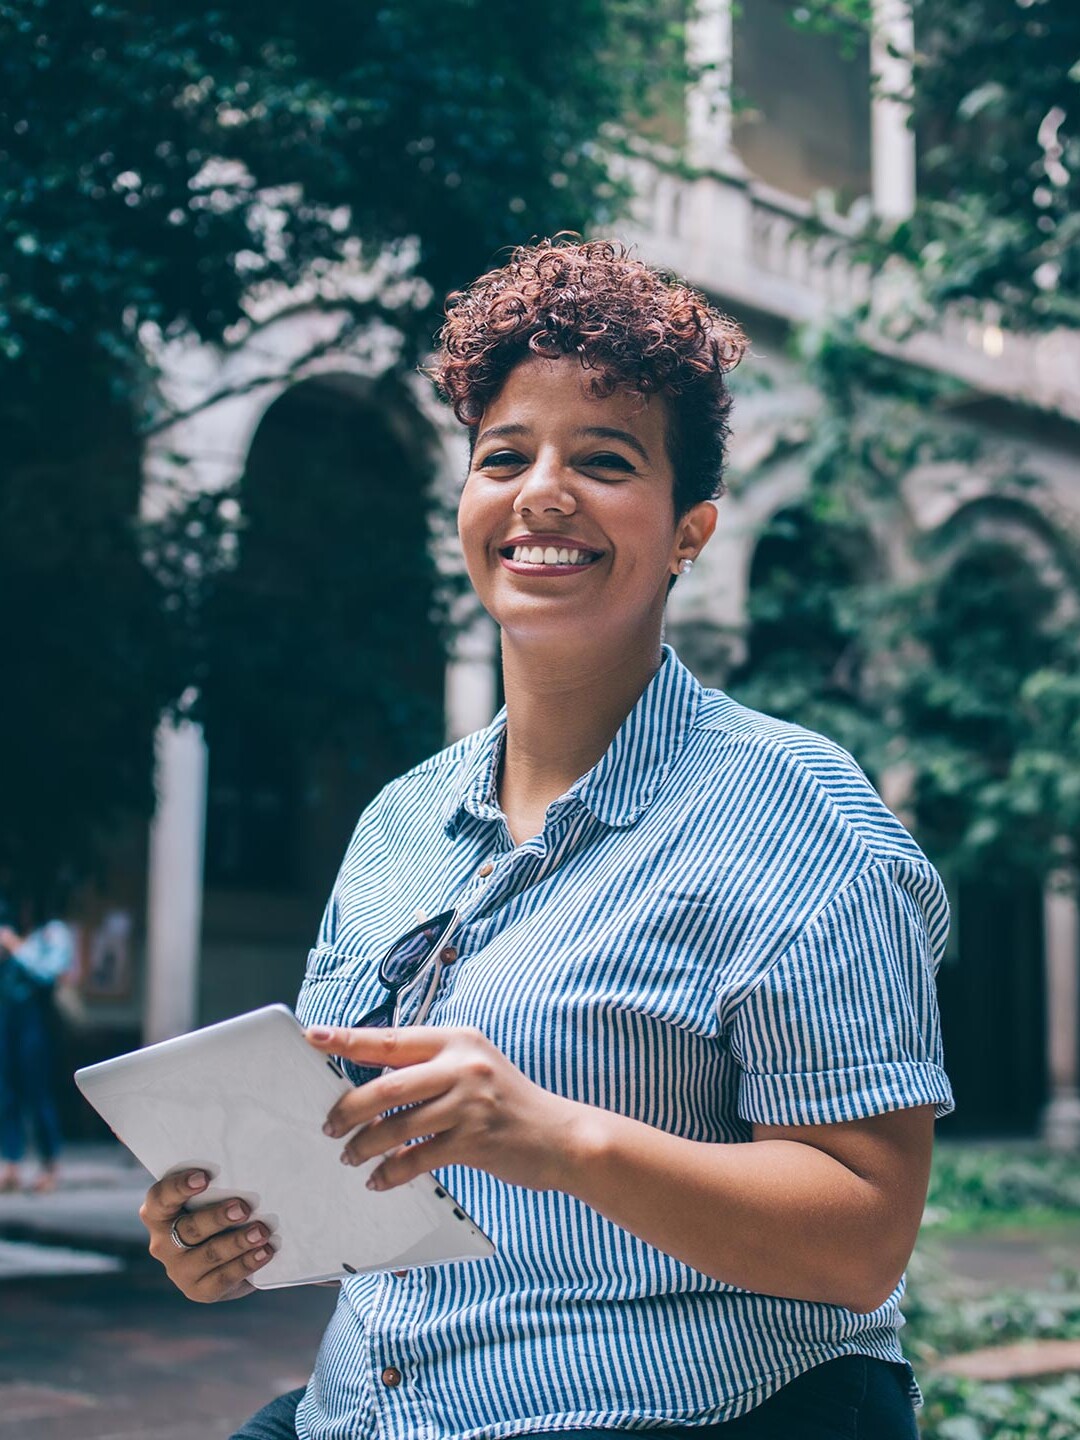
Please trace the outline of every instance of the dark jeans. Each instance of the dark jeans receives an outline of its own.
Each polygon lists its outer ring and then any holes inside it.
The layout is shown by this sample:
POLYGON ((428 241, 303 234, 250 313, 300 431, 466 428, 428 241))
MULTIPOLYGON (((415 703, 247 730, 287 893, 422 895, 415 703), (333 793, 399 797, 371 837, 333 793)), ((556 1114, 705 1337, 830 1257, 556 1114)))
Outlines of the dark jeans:
POLYGON ((25 1121, 29 1119, 41 1161, 49 1166, 55 1159, 62 1141, 53 1092, 49 1029, 51 995, 44 991, 19 999, 5 999, 0 1008, 0 1153, 5 1161, 16 1162, 22 1159, 25 1151, 25 1121))
MULTIPOLYGON (((703 1427, 632 1432, 638 1436, 649 1435, 668 1440, 917 1440, 917 1430, 904 1367, 863 1356, 847 1356, 825 1363, 797 1378, 748 1414, 728 1423, 703 1427)), ((272 1402, 238 1430, 231 1440, 296 1440, 295 1415, 303 1390, 297 1390, 272 1402)), ((618 1432, 610 1431, 563 1431, 558 1440, 615 1440, 618 1432)))

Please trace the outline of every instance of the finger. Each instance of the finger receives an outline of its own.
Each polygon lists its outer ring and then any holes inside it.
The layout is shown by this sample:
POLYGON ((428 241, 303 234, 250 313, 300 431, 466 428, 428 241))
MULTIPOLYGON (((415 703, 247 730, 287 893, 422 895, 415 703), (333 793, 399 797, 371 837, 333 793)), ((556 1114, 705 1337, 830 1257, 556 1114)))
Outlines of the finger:
POLYGON ((373 1171, 366 1182, 368 1188, 378 1191, 392 1189, 418 1176, 454 1162, 455 1132, 451 1129, 431 1140, 408 1146, 389 1157, 373 1171))
POLYGON ((269 1244, 264 1244, 204 1273, 186 1292, 190 1298, 202 1303, 211 1303, 224 1300, 238 1298, 252 1288, 248 1277, 263 1268, 272 1261, 275 1252, 269 1244))
POLYGON ((140 1218, 148 1229, 171 1224, 192 1198, 207 1187, 210 1178, 205 1171, 182 1171, 166 1176, 150 1188, 139 1211, 140 1218))
MULTIPOLYGON (((214 1230, 201 1240, 184 1240, 189 1249, 180 1249, 175 1243, 169 1229, 158 1227, 151 1231, 149 1249, 152 1256, 165 1266, 171 1275, 184 1278, 185 1286, 197 1279, 206 1271, 230 1260, 267 1242, 270 1238, 270 1228, 263 1222, 255 1221, 232 1229, 214 1230)), ((186 1215, 177 1222, 177 1229, 181 1239, 185 1239, 184 1230, 195 1217, 186 1215)))
POLYGON ((440 1134, 452 1128, 459 1114, 451 1103, 432 1102, 374 1120, 350 1139, 342 1151, 341 1159, 344 1164, 359 1165, 377 1156, 386 1154, 409 1142, 440 1134))
POLYGON ((208 1272, 256 1250, 270 1241, 270 1230, 263 1222, 255 1222, 244 1228, 220 1232, 211 1236, 189 1252, 181 1252, 179 1260, 174 1261, 168 1256, 174 1268, 179 1265, 185 1274, 197 1280, 208 1272))
POLYGON ((367 1124, 388 1111, 430 1101, 447 1091, 454 1082, 454 1071, 432 1064, 420 1064, 398 1071, 392 1071, 350 1091, 341 1096, 329 1113, 323 1129, 328 1136, 339 1139, 358 1126, 367 1124))
MULTIPOLYGON (((204 1269, 223 1263, 241 1252, 266 1241, 270 1235, 269 1227, 263 1222, 256 1221, 230 1229, 212 1229, 208 1227, 198 1239, 189 1239, 185 1233, 185 1220, 176 1223, 177 1232, 193 1252, 200 1256, 200 1267, 204 1269)), ((164 1242, 158 1242, 167 1256, 166 1244, 177 1250, 169 1234, 164 1242)))
POLYGON ((195 1211, 183 1212, 170 1225, 187 1245, 196 1246, 217 1233, 229 1230, 247 1220, 250 1215, 250 1207, 238 1197, 216 1205, 195 1211))
POLYGON ((442 1027, 411 1026, 399 1028, 344 1028, 315 1027, 305 1031, 305 1037, 315 1048, 374 1067, 395 1067, 411 1065, 431 1058, 445 1048, 455 1035, 454 1031, 442 1027))

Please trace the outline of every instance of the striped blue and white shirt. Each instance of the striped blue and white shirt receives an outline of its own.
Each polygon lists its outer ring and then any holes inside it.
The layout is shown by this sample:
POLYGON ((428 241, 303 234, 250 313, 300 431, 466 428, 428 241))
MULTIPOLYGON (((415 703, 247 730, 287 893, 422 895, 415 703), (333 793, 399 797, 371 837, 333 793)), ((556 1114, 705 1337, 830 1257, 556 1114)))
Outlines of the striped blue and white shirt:
MULTIPOLYGON (((943 1064, 933 976, 947 936, 947 903, 937 874, 846 753, 823 737, 752 711, 698 683, 667 646, 662 664, 601 760, 548 808, 542 833, 515 846, 496 799, 506 714, 388 785, 361 816, 312 950, 298 1007, 303 1022, 347 1025, 385 997, 375 974, 380 954, 424 912, 460 907, 459 960, 444 970, 428 1024, 477 1026, 531 1079, 552 1091, 701 1142, 734 1143, 751 1139, 751 1124, 834 1123, 917 1105, 953 1106, 943 1064)), ((899 1362, 902 1286, 873 1314, 754 1293, 707 1277, 629 1234, 570 1195, 521 1189, 468 1168, 437 1172, 498 1248, 494 1259, 346 1280, 296 1421, 301 1440, 462 1440, 588 1428, 636 1430, 735 1419, 816 1363, 853 1352, 899 1362)))

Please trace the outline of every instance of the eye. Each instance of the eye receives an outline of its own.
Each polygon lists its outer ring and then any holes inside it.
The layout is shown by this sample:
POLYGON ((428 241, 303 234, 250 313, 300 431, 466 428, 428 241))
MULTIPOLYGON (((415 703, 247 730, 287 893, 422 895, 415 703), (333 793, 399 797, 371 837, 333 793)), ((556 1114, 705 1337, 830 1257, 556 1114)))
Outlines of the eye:
POLYGON ((625 457, 613 452, 600 452, 587 459, 584 463, 586 468, 601 469, 614 469, 627 473, 631 473, 635 470, 633 466, 625 457))
POLYGON ((525 463, 523 459, 518 453, 506 450, 492 453, 479 462, 479 468, 485 469, 492 468, 506 468, 525 463))

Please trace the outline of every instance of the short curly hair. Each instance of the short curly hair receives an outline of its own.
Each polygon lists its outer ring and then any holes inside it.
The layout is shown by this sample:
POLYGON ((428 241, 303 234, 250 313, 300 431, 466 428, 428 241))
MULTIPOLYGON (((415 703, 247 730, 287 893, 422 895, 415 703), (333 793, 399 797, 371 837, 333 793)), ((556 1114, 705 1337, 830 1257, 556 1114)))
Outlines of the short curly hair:
POLYGON ((482 414, 513 368, 525 358, 576 356, 590 376, 588 389, 599 398, 622 388, 642 395, 661 394, 669 404, 667 447, 674 474, 674 509, 678 518, 700 501, 721 496, 731 396, 724 378, 748 349, 748 339, 737 323, 710 306, 706 298, 671 275, 634 258, 620 241, 559 236, 515 249, 507 264, 480 277, 466 289, 449 294, 436 360, 429 374, 474 441, 482 414))

